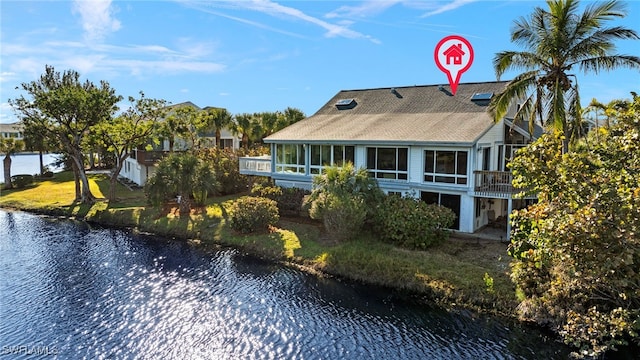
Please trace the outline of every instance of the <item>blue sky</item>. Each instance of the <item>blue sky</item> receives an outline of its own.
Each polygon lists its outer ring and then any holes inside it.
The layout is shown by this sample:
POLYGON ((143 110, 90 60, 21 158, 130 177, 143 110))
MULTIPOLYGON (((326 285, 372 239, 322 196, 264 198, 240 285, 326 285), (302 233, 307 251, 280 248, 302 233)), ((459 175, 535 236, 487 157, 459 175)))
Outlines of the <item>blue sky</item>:
MULTIPOLYGON (((0 122, 7 123, 17 120, 7 102, 23 93, 15 87, 40 77, 48 63, 59 71, 73 69, 95 84, 104 79, 124 97, 143 91, 147 97, 164 99, 173 104, 190 101, 201 107, 210 106, 225 107, 233 114, 283 110, 287 107, 298 108, 310 116, 340 90, 419 85, 447 84, 447 76, 434 63, 434 49, 440 40, 449 35, 463 36, 472 44, 475 55, 471 68, 462 75, 461 82, 496 81, 492 60, 497 51, 522 50, 508 40, 514 20, 530 14, 535 6, 546 6, 542 1, 483 1, 461 0, 438 1, 398 0, 348 1, 280 1, 276 0, 234 1, 1 1, 0 5, 0 122)), ((627 69, 587 76, 578 74, 583 102, 595 97, 603 103, 618 98, 630 98, 630 91, 640 92, 640 71, 627 69)), ((610 22, 608 26, 623 25, 640 33, 640 1, 628 1, 627 17, 610 22)), ((621 41, 616 44, 618 54, 640 55, 640 41, 621 41)), ((508 73, 501 80, 509 80, 516 74, 508 73)))

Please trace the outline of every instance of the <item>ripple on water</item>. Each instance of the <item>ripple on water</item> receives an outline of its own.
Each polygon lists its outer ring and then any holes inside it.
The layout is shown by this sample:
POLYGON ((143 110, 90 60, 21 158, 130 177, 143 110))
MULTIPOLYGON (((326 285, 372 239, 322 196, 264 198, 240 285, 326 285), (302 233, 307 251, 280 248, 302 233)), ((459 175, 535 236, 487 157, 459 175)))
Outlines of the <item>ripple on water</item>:
MULTIPOLYGON (((55 347, 61 358, 70 358, 237 359, 326 359, 349 358, 387 359, 537 359, 545 347, 544 359, 563 358, 566 352, 531 335, 525 341, 513 327, 507 328, 498 322, 451 314, 439 309, 395 299, 386 290, 316 278, 295 270, 244 257, 233 249, 206 253, 179 242, 148 236, 133 236, 127 232, 107 229, 90 229, 82 224, 39 217, 17 212, 0 212, 0 275, 0 344, 55 347)), ((26 358, 26 354, 14 354, 18 358, 26 358)))

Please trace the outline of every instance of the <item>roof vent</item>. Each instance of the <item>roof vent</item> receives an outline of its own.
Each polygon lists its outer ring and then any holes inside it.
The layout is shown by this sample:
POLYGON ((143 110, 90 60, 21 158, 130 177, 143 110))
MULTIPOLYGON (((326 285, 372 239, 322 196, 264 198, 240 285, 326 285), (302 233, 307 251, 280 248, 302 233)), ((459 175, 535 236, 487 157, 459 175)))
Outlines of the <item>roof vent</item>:
POLYGON ((357 103, 354 98, 350 98, 348 99, 341 99, 336 102, 335 105, 339 110, 351 109, 355 107, 357 103))

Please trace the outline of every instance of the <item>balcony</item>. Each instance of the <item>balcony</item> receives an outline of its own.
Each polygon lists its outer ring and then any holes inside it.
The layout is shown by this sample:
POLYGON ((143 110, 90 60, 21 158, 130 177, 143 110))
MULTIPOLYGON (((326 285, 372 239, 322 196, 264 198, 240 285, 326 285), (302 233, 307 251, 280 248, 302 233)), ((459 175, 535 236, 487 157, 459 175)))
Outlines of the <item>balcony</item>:
POLYGON ((475 187, 474 188, 475 196, 484 197, 493 197, 508 198, 520 192, 520 189, 515 189, 512 185, 512 176, 510 172, 504 171, 474 171, 475 181, 475 187))
POLYGON ((148 165, 153 165, 164 157, 170 152, 166 151, 154 151, 134 150, 133 158, 137 160, 139 164, 148 165))
POLYGON ((271 176, 271 155, 263 155, 265 156, 253 157, 243 157, 239 158, 239 170, 240 174, 246 175, 271 176))

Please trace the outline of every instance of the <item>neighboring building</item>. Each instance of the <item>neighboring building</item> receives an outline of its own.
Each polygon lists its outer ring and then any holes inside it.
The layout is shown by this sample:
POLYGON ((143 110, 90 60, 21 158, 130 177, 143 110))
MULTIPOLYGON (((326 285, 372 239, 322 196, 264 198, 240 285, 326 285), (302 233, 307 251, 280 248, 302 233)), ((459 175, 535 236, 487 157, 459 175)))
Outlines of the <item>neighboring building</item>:
POLYGON ((416 86, 340 91, 313 115, 266 138, 265 142, 270 144, 272 156, 240 158, 240 171, 244 174, 270 176, 279 186, 311 189, 312 177, 323 172, 323 167, 350 161, 358 168, 365 167, 384 192, 411 196, 451 208, 458 215, 453 229, 461 232, 472 233, 488 225, 502 226, 507 231, 507 216, 513 208, 523 207, 528 200, 514 199, 511 176, 505 167, 516 150, 528 143, 533 137, 528 134, 526 124, 516 127, 511 120, 517 105, 513 105, 505 119, 496 124, 486 110, 492 95, 504 89, 507 82, 459 83, 455 97, 442 86, 416 86))
POLYGON ((17 140, 24 140, 23 126, 21 122, 14 122, 16 123, 4 124, 0 124, 0 136, 5 139, 10 138, 17 140))
MULTIPOLYGON (((158 144, 151 144, 152 150, 147 150, 145 146, 134 149, 124 163, 120 172, 120 176, 140 186, 144 186, 148 178, 154 173, 156 163, 169 153, 170 147, 169 139, 164 139, 158 144)), ((227 148, 238 149, 240 145, 240 138, 232 134, 229 129, 222 129, 221 134, 221 148, 227 148)), ((178 138, 173 145, 173 151, 183 151, 191 147, 184 140, 178 138)), ((179 107, 188 106, 195 108, 197 110, 204 110, 190 102, 185 102, 179 104, 168 106, 169 114, 171 114, 171 110, 179 107)), ((212 147, 215 147, 215 129, 209 133, 199 135, 208 140, 212 147)))

